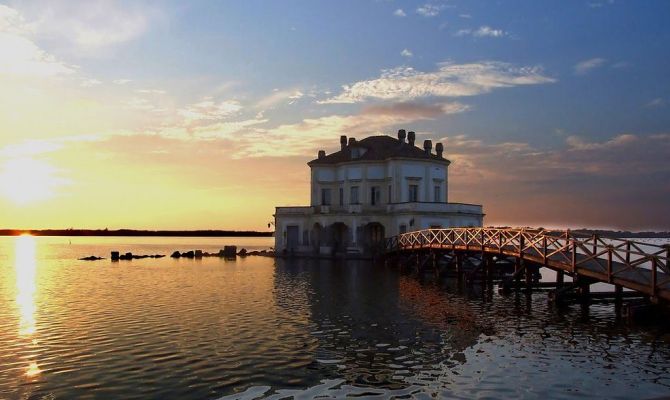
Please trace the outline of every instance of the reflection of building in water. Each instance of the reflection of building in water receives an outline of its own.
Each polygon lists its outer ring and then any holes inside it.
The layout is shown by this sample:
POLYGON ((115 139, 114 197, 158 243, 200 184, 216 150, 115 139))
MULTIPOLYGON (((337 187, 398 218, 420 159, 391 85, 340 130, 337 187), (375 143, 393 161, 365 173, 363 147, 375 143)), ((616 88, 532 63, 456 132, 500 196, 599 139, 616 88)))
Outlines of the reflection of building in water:
POLYGON ((420 320, 425 324, 436 328, 448 335, 451 345, 460 351, 476 343, 479 336, 486 327, 482 326, 480 321, 466 298, 450 295, 440 290, 436 287, 422 285, 415 277, 399 276, 399 307, 408 314, 420 320))
MULTIPOLYGON (((309 345, 312 357, 310 368, 317 368, 322 378, 345 378, 348 383, 362 386, 369 385, 391 389, 406 387, 408 379, 414 379, 418 373, 441 363, 452 353, 459 353, 475 342, 479 333, 471 330, 461 333, 458 341, 452 340, 453 331, 457 330, 456 323, 437 316, 441 307, 449 304, 449 299, 437 289, 414 286, 395 271, 379 268, 363 260, 293 259, 276 259, 275 280, 275 292, 280 293, 291 293, 291 287, 296 286, 296 300, 282 300, 282 306, 288 309, 300 308, 300 302, 307 301, 311 323, 309 345), (406 303, 415 297, 419 307, 415 309, 406 303), (428 312, 429 304, 434 304, 435 313, 428 312), (424 294, 426 301, 419 299, 424 294)), ((466 311, 465 316, 471 315, 466 311)))
POLYGON ((424 141, 423 150, 415 145, 415 135, 412 131, 406 136, 405 130, 399 130, 397 139, 389 136, 372 136, 359 141, 341 136, 341 150, 328 155, 319 150, 318 158, 308 163, 311 169, 311 206, 289 207, 277 207, 275 215, 275 249, 279 252, 328 255, 341 254, 368 254, 375 250, 384 238, 408 231, 429 228, 463 226, 481 226, 483 221, 482 205, 448 203, 448 168, 450 161, 444 158, 442 144, 438 143, 433 154, 431 140, 424 141))

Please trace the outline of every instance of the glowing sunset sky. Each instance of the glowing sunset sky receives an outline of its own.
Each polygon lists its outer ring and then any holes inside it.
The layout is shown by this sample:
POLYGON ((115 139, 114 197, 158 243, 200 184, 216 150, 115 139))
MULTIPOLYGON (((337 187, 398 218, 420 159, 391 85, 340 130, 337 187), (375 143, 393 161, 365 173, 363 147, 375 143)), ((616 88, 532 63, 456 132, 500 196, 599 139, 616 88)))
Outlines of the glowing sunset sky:
POLYGON ((297 205, 309 203, 309 173, 306 162, 316 157, 317 150, 336 151, 341 134, 361 138, 374 134, 394 134, 400 128, 416 131, 418 143, 426 138, 443 142, 450 165, 450 201, 484 203, 485 224, 670 229, 670 1, 591 0, 564 2, 418 1, 236 1, 189 2, 35 1, 0 2, 0 228, 266 229, 276 205, 297 205))

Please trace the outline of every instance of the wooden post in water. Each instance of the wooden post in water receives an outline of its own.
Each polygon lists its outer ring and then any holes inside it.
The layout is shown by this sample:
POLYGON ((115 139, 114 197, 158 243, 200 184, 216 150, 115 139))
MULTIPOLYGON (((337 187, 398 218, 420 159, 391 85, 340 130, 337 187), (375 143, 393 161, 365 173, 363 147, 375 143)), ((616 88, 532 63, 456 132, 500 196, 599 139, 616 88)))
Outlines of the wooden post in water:
POLYGON ((589 301, 590 289, 590 282, 588 278, 582 276, 576 275, 575 280, 579 286, 578 289, 579 293, 580 301, 582 305, 588 305, 589 301))
POLYGON ((515 257, 515 271, 514 273, 517 286, 518 287, 520 283, 520 278, 521 272, 520 272, 523 267, 523 261, 521 258, 517 257, 516 259, 515 257))
POLYGON ((532 289, 532 280, 533 276, 534 268, 529 265, 526 265, 525 270, 525 277, 526 289, 529 291, 533 290, 532 289))
POLYGON ((620 285, 615 285, 615 311, 617 316, 621 315, 622 303, 622 297, 623 287, 620 285))
POLYGON ((455 252, 456 264, 456 271, 459 278, 460 279, 462 274, 462 270, 463 264, 462 257, 461 253, 457 252, 455 252))

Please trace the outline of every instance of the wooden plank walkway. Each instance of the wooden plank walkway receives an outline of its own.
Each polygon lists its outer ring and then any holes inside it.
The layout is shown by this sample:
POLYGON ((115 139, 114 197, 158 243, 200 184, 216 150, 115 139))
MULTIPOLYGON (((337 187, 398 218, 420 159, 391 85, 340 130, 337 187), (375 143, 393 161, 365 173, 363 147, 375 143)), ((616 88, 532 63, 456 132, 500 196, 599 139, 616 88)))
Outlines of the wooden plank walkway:
POLYGON ((463 228, 451 228, 449 229, 430 229, 410 232, 386 239, 385 246, 386 253, 443 250, 505 256, 514 258, 558 271, 562 271, 573 277, 584 276, 600 282, 615 284, 639 292, 652 298, 670 301, 670 245, 663 246, 627 240, 581 235, 577 232, 567 231, 551 231, 539 229, 463 228))

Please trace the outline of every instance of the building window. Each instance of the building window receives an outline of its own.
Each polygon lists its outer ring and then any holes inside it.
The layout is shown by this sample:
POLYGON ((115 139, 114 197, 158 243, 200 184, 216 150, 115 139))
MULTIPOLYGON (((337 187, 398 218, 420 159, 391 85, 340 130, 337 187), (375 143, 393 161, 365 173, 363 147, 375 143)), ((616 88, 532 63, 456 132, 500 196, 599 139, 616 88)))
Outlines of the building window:
POLYGON ((417 202, 418 200, 418 185, 412 184, 409 185, 408 201, 411 202, 417 202))
POLYGON ((350 189, 350 204, 359 204, 359 187, 357 186, 352 186, 350 189))
POLYGON ((403 224, 399 226, 399 233, 402 234, 407 232, 407 226, 404 224, 403 224))
POLYGON ((330 205, 331 203, 331 189, 329 188, 322 188, 321 191, 321 205, 330 205))
POLYGON ((388 194, 387 203, 392 203, 392 185, 388 185, 388 194))
POLYGON ((341 186, 339 189, 339 205, 342 206, 344 205, 344 190, 341 186))
POLYGON ((372 188, 371 186, 370 196, 371 194, 370 200, 370 204, 374 206, 375 205, 379 205, 381 202, 381 197, 380 188, 377 186, 373 186, 372 188))
POLYGON ((435 186, 434 187, 434 202, 441 202, 441 186, 437 185, 435 186))

